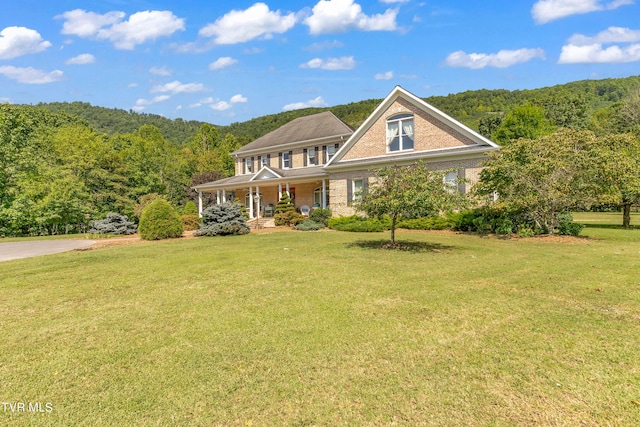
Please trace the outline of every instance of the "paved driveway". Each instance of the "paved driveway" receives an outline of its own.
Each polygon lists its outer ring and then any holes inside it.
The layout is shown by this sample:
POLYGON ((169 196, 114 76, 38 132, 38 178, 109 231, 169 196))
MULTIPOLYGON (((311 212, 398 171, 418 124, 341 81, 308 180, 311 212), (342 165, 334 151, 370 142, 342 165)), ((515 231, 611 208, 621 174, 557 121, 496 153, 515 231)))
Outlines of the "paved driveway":
POLYGON ((0 262, 16 259, 32 257, 68 251, 87 247, 96 243, 96 240, 32 240, 34 241, 12 242, 0 243, 0 262))

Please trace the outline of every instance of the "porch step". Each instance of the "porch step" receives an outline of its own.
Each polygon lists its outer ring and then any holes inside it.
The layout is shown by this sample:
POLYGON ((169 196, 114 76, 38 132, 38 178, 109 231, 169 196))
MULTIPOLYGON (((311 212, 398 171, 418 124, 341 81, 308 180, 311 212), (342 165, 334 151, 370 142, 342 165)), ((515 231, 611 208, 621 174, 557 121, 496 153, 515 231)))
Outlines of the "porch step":
POLYGON ((265 228, 275 228, 275 223, 274 218, 261 218, 259 219, 252 219, 247 221, 247 225, 252 229, 265 228))

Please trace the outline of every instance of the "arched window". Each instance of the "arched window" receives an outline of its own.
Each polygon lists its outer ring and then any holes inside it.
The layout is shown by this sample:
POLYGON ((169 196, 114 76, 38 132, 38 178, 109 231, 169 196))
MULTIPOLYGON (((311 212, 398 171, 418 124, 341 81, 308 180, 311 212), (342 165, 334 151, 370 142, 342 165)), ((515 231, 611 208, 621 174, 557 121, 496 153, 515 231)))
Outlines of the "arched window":
POLYGON ((395 115, 387 119, 387 131, 386 138, 387 152, 392 152, 408 150, 412 150, 414 147, 414 125, 413 114, 403 114, 395 115))

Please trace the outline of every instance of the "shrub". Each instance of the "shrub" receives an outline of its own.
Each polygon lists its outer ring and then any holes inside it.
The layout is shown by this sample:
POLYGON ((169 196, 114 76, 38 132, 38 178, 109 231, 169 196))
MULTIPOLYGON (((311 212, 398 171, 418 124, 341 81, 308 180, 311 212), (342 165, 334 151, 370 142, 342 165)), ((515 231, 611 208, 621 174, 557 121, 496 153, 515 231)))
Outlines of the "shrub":
POLYGON ((511 234, 518 230, 528 229, 535 234, 540 234, 544 232, 531 221, 525 212, 511 209, 501 205, 494 205, 463 211, 457 214, 452 215, 454 226, 453 228, 458 231, 475 232, 482 234, 494 233, 499 234, 511 234))
POLYGON ((249 233, 250 230, 246 223, 241 207, 238 203, 227 202, 220 204, 212 205, 203 211, 201 224, 199 229, 193 234, 197 236, 241 235, 249 233))
POLYGON ((188 201, 185 206, 182 212, 183 215, 198 215, 198 208, 195 202, 192 201, 188 201))
POLYGON ((133 210, 135 218, 140 219, 145 207, 158 198, 162 196, 156 193, 151 193, 141 196, 139 199, 139 203, 135 205, 133 210))
POLYGON ((389 229, 390 227, 389 221, 382 221, 376 218, 366 218, 355 215, 349 216, 329 219, 328 224, 331 229, 342 231, 357 232, 381 232, 389 229))
POLYGON ((558 228, 558 234, 563 235, 578 236, 582 230, 585 225, 573 222, 573 218, 572 213, 568 212, 558 216, 559 223, 558 228))
POLYGON ((304 216, 294 210, 290 211, 283 212, 274 214, 274 222, 276 226, 294 226, 301 222, 305 220, 304 216))
POLYGON ((330 218, 333 216, 331 210, 323 208, 316 208, 309 214, 309 219, 315 222, 323 224, 326 227, 330 218))
POLYGON ((139 230, 141 238, 147 240, 156 240, 181 237, 184 230, 180 218, 173 207, 163 198, 157 198, 147 205, 143 211, 140 219, 139 230))
POLYGON ((288 193, 286 192, 287 191, 283 192, 280 199, 277 204, 275 208, 275 214, 288 212, 290 211, 294 211, 295 213, 295 207, 288 193))
POLYGON ((411 229, 416 230, 441 230, 453 228, 454 221, 451 215, 445 216, 437 216, 425 217, 414 219, 405 219, 398 222, 397 228, 411 229))
POLYGON ((184 214, 180 216, 180 217, 184 230, 191 231, 196 230, 199 228, 200 224, 200 217, 196 214, 184 214))
POLYGON ((319 230, 324 228, 326 226, 322 223, 320 223, 310 219, 308 219, 301 222, 294 227, 298 230, 305 231, 314 231, 319 230))
POLYGON ((114 213, 109 213, 105 219, 93 221, 92 226, 87 233, 98 234, 129 235, 136 233, 137 227, 135 223, 129 221, 127 216, 114 213))

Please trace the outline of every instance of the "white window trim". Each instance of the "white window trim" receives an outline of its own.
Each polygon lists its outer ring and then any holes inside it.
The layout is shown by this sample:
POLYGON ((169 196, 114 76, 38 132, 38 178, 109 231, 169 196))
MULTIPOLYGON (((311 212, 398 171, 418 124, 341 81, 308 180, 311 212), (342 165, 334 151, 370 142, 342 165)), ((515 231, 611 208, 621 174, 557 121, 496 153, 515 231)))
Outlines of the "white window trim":
POLYGON ((415 149, 415 124, 414 115, 410 113, 402 113, 393 116, 386 121, 386 131, 385 135, 386 153, 394 153, 412 151, 415 149), (414 135, 413 142, 414 147, 405 149, 403 146, 403 122, 410 120, 412 122, 413 134, 414 135), (399 150, 391 150, 390 148, 392 140, 390 142, 388 139, 388 132, 389 124, 392 124, 397 122, 398 128, 399 146, 399 150))

